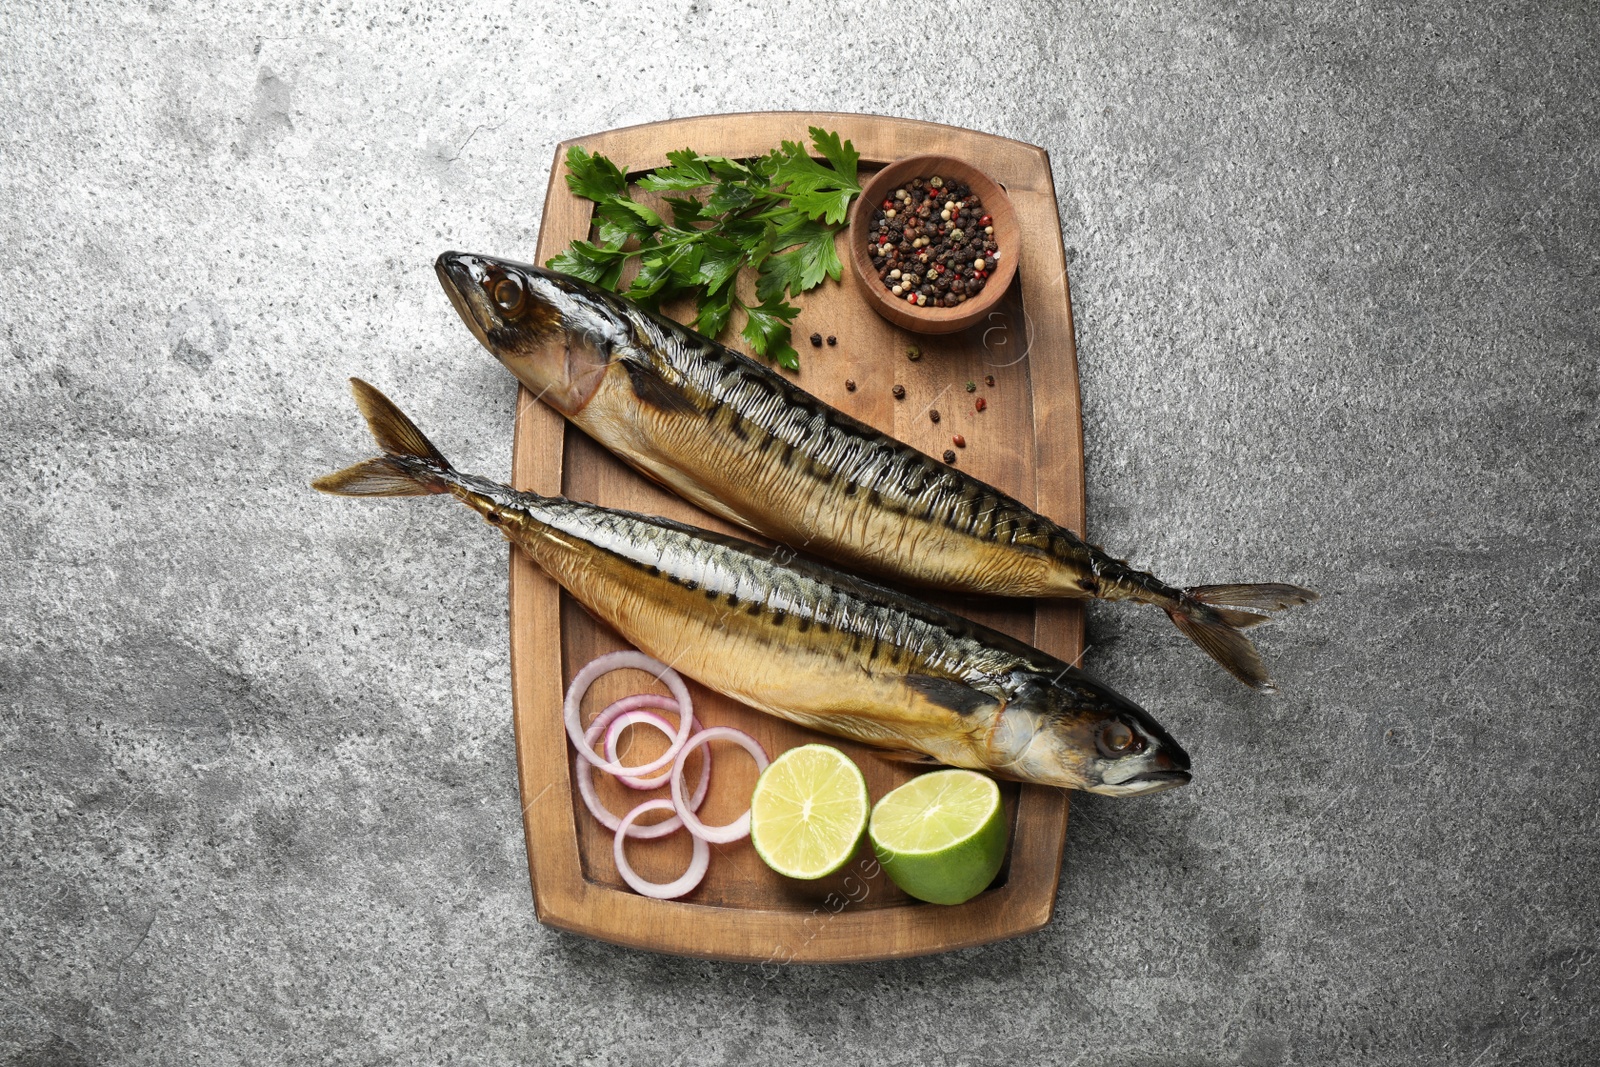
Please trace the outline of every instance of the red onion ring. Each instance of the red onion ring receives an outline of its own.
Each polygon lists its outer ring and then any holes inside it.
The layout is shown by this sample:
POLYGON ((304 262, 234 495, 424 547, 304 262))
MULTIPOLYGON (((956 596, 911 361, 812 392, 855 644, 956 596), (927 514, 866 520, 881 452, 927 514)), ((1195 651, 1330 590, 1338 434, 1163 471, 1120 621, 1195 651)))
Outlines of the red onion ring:
MULTIPOLYGON (((591 764, 574 756, 574 772, 580 796, 591 813, 607 829, 617 833, 622 821, 602 806, 593 782, 591 764)), ((619 700, 601 712, 590 725, 584 739, 586 745, 592 747, 609 724, 619 716, 642 706, 658 706, 651 702, 674 703, 671 699, 652 694, 644 694, 619 700)), ((640 839, 654 839, 670 834, 682 825, 681 819, 676 816, 655 824, 629 826, 628 836, 640 839)), ((707 761, 690 804, 690 810, 698 810, 705 798, 709 786, 710 765, 707 761)))
POLYGON ((692 736, 678 753, 674 761, 671 776, 672 805, 678 816, 696 839, 719 844, 732 843, 749 834, 750 812, 748 806, 743 814, 732 822, 723 826, 709 827, 696 818, 693 812, 698 806, 691 807, 683 801, 683 775, 687 757, 695 748, 712 740, 732 741, 745 749, 756 763, 758 772, 765 770, 769 762, 763 748, 749 735, 730 727, 711 727, 702 730, 692 736))
POLYGON ((574 678, 567 691, 564 702, 564 720, 568 735, 581 758, 596 767, 617 776, 642 776, 667 767, 681 750, 689 737, 693 713, 692 703, 681 677, 669 667, 637 651, 617 651, 599 657, 584 666, 574 678), (602 675, 622 668, 634 668, 650 673, 666 684, 681 709, 678 729, 666 751, 654 761, 635 767, 625 766, 600 758, 584 740, 581 724, 581 700, 593 682, 602 675))
MULTIPOLYGON (((613 762, 621 763, 617 750, 621 735, 629 725, 648 725, 658 730, 670 740, 674 734, 674 727, 665 719, 653 711, 630 708, 612 721, 605 734, 603 749, 607 759, 613 762)), ((617 776, 618 780, 627 787, 637 790, 649 790, 667 785, 670 779, 670 768, 651 778, 617 776)), ((627 699, 631 701, 649 701, 635 707, 652 708, 675 713, 678 709, 676 701, 669 697, 659 697, 648 695, 627 699)), ((709 774, 711 749, 704 748, 701 781, 709 774)), ((700 727, 696 718, 691 734, 700 727)))
MULTIPOLYGON (((674 809, 673 801, 661 798, 642 802, 621 819, 614 841, 613 854, 618 872, 629 886, 642 895, 656 899, 673 899, 684 895, 694 889, 704 877, 708 867, 710 855, 709 846, 705 840, 697 836, 692 838, 692 857, 688 868, 682 876, 669 883, 652 883, 638 876, 628 863, 625 854, 625 842, 637 818, 650 811, 674 809)), ((667 825, 663 822, 654 826, 667 825)))

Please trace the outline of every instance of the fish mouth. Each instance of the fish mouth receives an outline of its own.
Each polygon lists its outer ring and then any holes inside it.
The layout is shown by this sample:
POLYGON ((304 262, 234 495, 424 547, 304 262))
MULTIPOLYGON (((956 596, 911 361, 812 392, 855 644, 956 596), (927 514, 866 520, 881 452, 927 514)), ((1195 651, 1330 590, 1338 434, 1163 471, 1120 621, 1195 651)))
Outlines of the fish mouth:
POLYGON ((498 326, 489 308, 482 284, 486 276, 480 257, 448 250, 438 257, 435 264, 436 274, 448 298, 460 317, 479 342, 491 351, 496 350, 488 336, 488 331, 498 326))
POLYGON ((1121 797, 1152 794, 1186 785, 1193 779, 1190 770, 1175 770, 1151 770, 1138 773, 1115 783, 1103 783, 1087 790, 1098 794, 1121 797))
POLYGON ((1114 779, 1106 778, 1095 792, 1119 796, 1141 795, 1158 792, 1188 784, 1193 779, 1189 755, 1173 741, 1149 753, 1139 761, 1140 769, 1129 768, 1130 773, 1114 779))
POLYGON ((1188 784, 1193 778, 1192 772, 1188 770, 1145 771, 1121 784, 1132 795, 1157 792, 1188 784))

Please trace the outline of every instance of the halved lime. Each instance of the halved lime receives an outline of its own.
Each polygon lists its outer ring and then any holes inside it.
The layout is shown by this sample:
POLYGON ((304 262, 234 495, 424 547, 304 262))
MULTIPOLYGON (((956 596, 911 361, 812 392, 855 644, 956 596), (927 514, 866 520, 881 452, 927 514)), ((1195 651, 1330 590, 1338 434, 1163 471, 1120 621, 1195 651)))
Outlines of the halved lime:
POLYGON ((798 879, 815 879, 836 871, 850 859, 859 845, 871 808, 864 778, 852 760, 835 747, 811 743, 782 753, 760 776, 753 792, 750 813, 750 838, 760 858, 778 873, 798 879))
POLYGON ((881 866, 901 889, 920 900, 949 905, 963 903, 983 891, 995 877, 1004 856, 1007 834, 1000 792, 994 780, 971 770, 951 769, 923 774, 885 795, 873 809, 868 831, 881 866))

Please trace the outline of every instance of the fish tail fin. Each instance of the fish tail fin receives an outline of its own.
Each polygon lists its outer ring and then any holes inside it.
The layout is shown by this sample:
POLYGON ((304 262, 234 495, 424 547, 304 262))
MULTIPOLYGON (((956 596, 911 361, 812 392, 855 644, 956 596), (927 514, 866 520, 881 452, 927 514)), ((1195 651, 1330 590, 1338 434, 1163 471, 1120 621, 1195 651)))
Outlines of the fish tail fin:
POLYGON ((1237 679, 1255 689, 1272 693, 1276 689, 1256 649, 1242 631, 1270 620, 1273 612, 1308 603, 1319 597, 1314 591, 1289 584, 1266 583, 1198 586, 1181 591, 1177 604, 1165 609, 1177 628, 1237 679))
POLYGON ((357 404, 384 456, 373 458, 325 476, 312 483, 314 489, 335 495, 391 497, 437 494, 449 492, 449 478, 455 473, 453 467, 408 417, 381 392, 361 379, 351 378, 351 385, 357 404))

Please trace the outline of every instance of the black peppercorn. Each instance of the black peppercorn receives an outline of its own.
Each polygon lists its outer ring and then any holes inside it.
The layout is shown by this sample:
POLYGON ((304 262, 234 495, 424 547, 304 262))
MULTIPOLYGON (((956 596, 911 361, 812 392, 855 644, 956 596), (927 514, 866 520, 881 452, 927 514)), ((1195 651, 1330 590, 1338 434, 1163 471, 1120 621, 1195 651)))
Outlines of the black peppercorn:
POLYGON ((830 346, 837 346, 837 337, 833 335, 829 335, 826 339, 826 343, 830 346))
POLYGON ((943 452, 943 459, 945 463, 953 465, 956 461, 956 453, 952 450, 948 449, 943 452))
POLYGON ((903 399, 905 395, 905 389, 903 385, 897 384, 892 387, 892 393, 895 399, 903 399))
POLYGON ((810 342, 813 347, 821 347, 823 342, 820 333, 815 333, 810 335, 810 342))
POLYGON ((940 412, 936 409, 930 409, 929 414, 930 420, 934 423, 939 423, 941 419, 940 412))
POLYGON ((856 382, 852 379, 847 379, 845 383, 845 387, 847 391, 852 392, 856 391, 856 382))

